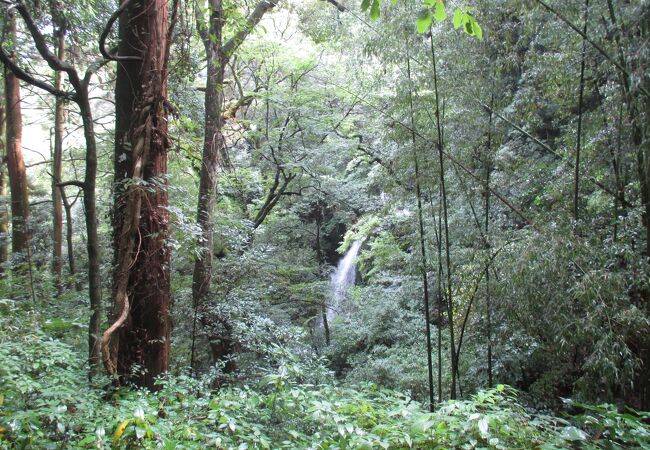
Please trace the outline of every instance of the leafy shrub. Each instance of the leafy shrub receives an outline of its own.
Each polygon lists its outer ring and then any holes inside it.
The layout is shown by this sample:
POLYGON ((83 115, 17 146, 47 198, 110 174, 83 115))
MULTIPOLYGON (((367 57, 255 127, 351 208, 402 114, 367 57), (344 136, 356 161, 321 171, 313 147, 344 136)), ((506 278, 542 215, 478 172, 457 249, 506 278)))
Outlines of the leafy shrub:
POLYGON ((306 361, 281 346, 272 349, 277 368, 256 381, 215 391, 210 389, 210 378, 195 379, 184 375, 163 377, 158 381, 160 390, 154 393, 128 388, 102 388, 100 383, 110 386, 104 378, 88 384, 84 358, 69 345, 45 335, 34 321, 10 319, 0 316, 0 448, 130 449, 143 448, 184 449, 220 448, 225 449, 321 449, 494 448, 498 449, 521 448, 647 448, 650 443, 649 413, 620 412, 610 405, 596 406, 577 404, 585 413, 565 419, 527 410, 518 400, 516 391, 504 385, 479 392, 468 400, 443 402, 433 414, 406 395, 370 384, 340 386, 314 361, 306 361))

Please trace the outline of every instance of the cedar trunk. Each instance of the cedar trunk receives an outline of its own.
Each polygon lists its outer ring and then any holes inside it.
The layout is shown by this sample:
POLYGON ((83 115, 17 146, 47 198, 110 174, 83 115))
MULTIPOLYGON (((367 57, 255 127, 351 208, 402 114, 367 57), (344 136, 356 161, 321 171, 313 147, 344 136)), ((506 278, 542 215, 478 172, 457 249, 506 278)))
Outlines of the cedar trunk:
POLYGON ((166 64, 168 49, 168 10, 166 0, 146 0, 130 4, 120 18, 120 36, 119 53, 122 57, 130 55, 136 57, 118 64, 116 88, 116 132, 115 155, 116 194, 114 216, 114 242, 116 251, 113 294, 113 323, 104 335, 102 344, 107 370, 124 381, 129 381, 153 389, 155 378, 169 369, 171 321, 169 312, 170 302, 170 253, 167 247, 168 222, 166 181, 168 140, 165 104, 167 95, 166 64))
MULTIPOLYGON (((19 81, 11 71, 5 67, 4 75, 6 104, 6 138, 5 142, 6 148, 7 166, 10 184, 11 194, 12 234, 12 252, 17 253, 23 253, 27 254, 29 238, 27 223, 29 216, 29 209, 28 190, 26 172, 22 152, 22 123, 20 87, 19 81)), ((14 41, 16 33, 16 26, 15 11, 7 11, 6 30, 14 41)), ((13 51, 11 57, 15 58, 13 51)))
POLYGON ((5 98, 3 89, 0 93, 0 275, 4 274, 4 264, 8 261, 9 257, 8 234, 9 230, 8 223, 9 218, 8 211, 6 207, 7 185, 6 181, 5 130, 5 98))

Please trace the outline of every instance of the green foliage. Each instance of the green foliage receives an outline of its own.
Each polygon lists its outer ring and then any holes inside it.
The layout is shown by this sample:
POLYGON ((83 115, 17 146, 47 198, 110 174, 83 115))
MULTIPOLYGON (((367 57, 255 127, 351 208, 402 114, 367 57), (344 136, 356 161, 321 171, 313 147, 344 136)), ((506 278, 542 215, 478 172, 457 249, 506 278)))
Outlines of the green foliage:
MULTIPOLYGON (((434 20, 437 22, 444 22, 448 16, 444 0, 424 0, 424 7, 419 13, 416 20, 416 28, 418 33, 424 33, 430 29, 434 20)), ((454 9, 453 19, 453 23, 455 30, 461 28, 467 34, 481 40, 483 36, 482 29, 471 12, 473 8, 465 7, 461 6, 454 9)), ((361 10, 365 12, 370 8, 369 16, 373 20, 378 20, 381 13, 381 4, 380 0, 362 0, 361 6, 361 10)), ((397 4, 398 0, 390 0, 393 5, 397 4)))
POLYGON ((297 356, 278 346, 275 351, 279 365, 256 382, 211 392, 206 380, 169 376, 159 380, 160 390, 154 393, 123 388, 105 390, 87 383, 82 360, 76 352, 60 341, 47 338, 34 322, 31 332, 16 327, 16 320, 2 315, 0 337, 0 445, 4 448, 205 448, 213 445, 222 448, 441 448, 485 447, 494 448, 564 448, 577 444, 582 448, 614 448, 632 443, 647 444, 650 434, 644 417, 632 411, 621 415, 611 406, 578 405, 588 412, 578 416, 576 422, 528 412, 518 401, 516 390, 500 385, 491 390, 481 391, 468 400, 443 403, 432 415, 407 396, 373 385, 341 386, 315 373, 315 366, 305 366, 297 356))
POLYGON ((369 281, 381 273, 386 273, 394 271, 403 266, 407 259, 406 255, 393 235, 386 231, 382 231, 380 234, 369 241, 366 247, 362 252, 359 258, 359 269, 369 281))
POLYGON ((343 241, 337 250, 339 253, 344 254, 349 248, 352 243, 359 240, 365 239, 380 225, 381 221, 379 217, 372 215, 366 215, 359 220, 346 234, 343 241))
POLYGON ((601 440, 603 445, 612 448, 631 448, 635 447, 646 448, 650 447, 650 431, 648 424, 650 417, 650 412, 640 412, 627 408, 625 412, 621 412, 612 404, 592 405, 572 401, 567 398, 566 402, 569 406, 583 409, 584 413, 575 416, 575 420, 601 440))
MULTIPOLYGON (((0 283, 0 302, 0 448, 613 448, 648 447, 648 414, 609 405, 571 404, 573 416, 555 417, 530 408, 562 408, 557 399, 635 404, 647 369, 649 282, 640 196, 637 120, 648 112, 635 98, 637 79, 631 79, 632 92, 621 92, 621 77, 588 48, 586 103, 583 113, 583 158, 579 221, 570 216, 576 135, 576 81, 582 41, 553 17, 519 0, 462 2, 362 0, 361 6, 375 25, 319 2, 287 2, 286 9, 263 20, 228 64, 224 89, 226 107, 243 97, 250 101, 226 121, 227 157, 219 172, 212 287, 206 302, 197 307, 191 299, 193 262, 200 256, 195 211, 203 129, 203 94, 199 88, 205 55, 187 11, 181 12, 173 52, 169 99, 178 114, 170 122, 170 177, 142 188, 151 192, 165 183, 169 192, 174 306, 173 373, 161 380, 157 394, 111 387, 102 377, 88 385, 81 351, 86 345, 87 298, 71 289, 54 300, 50 261, 50 216, 48 164, 30 164, 33 230, 33 281, 20 272, 21 259, 15 255, 0 283), (429 304, 434 356, 440 349, 443 397, 449 395, 451 330, 464 337, 458 376, 465 400, 443 403, 430 415, 418 404, 428 397, 421 273, 428 270, 430 298, 437 300, 439 281, 448 282, 436 244, 447 240, 441 231, 435 107, 441 104, 445 151, 455 162, 445 159, 454 323, 448 322, 446 305, 429 304), (329 300, 328 277, 342 252, 361 239, 357 285, 348 292, 349 313, 330 320, 327 346, 321 316, 329 300), (415 128, 427 259, 423 265, 420 249, 411 126, 415 128), (284 177, 293 177, 256 229, 254 221, 284 177), (488 333, 491 340, 493 378, 514 386, 486 390, 488 333), (208 346, 219 341, 234 343, 232 352, 214 362, 208 346), (486 164, 494 191, 484 225, 486 164), (438 69, 435 86, 427 31, 432 33, 438 69), (196 372, 207 375, 195 379, 185 376, 192 348, 196 372), (486 41, 482 46, 451 31, 457 30, 486 41), (17 300, 34 288, 36 304, 17 300), (238 370, 224 374, 226 362, 235 361, 238 370), (213 381, 225 384, 215 392, 213 381)), ((648 7, 637 2, 613 2, 621 27, 612 25, 608 5, 592 3, 590 37, 642 74, 648 66, 642 42, 648 7)), ((88 60, 114 1, 67 2, 76 60, 88 60)), ((99 194, 105 297, 109 298, 111 231, 109 221, 112 143, 109 137, 101 150, 99 194)), ((224 2, 226 39, 244 25, 250 2, 224 2)), ((82 209, 73 209, 76 254, 84 254, 82 209)), ((111 64, 98 80, 96 102, 111 89, 111 64)), ((30 6, 47 35, 52 25, 37 2, 30 6)), ((582 1, 561 4, 577 25, 582 1)), ((69 166, 84 155, 71 147, 69 166)), ((76 117, 70 113, 71 142, 76 117)), ((34 51, 25 45, 24 60, 34 51)))

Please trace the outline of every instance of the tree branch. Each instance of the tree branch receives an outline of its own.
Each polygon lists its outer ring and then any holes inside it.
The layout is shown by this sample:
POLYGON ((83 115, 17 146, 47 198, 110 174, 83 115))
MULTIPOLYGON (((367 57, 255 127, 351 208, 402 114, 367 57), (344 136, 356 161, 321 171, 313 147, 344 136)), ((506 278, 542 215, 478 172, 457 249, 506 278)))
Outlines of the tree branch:
POLYGON ((261 0, 247 19, 246 23, 240 31, 227 42, 226 42, 222 48, 224 57, 223 63, 226 63, 232 55, 239 47, 254 28, 261 20, 265 13, 273 8, 278 4, 280 0, 261 0))
POLYGON ((201 39, 201 41, 205 43, 209 38, 209 33, 205 23, 205 17, 199 6, 199 2, 195 2, 194 7, 194 12, 196 25, 198 34, 201 39))
POLYGON ((9 55, 5 51, 0 44, 0 61, 13 72, 16 77, 27 83, 42 89, 51 94, 58 97, 73 100, 76 95, 72 92, 62 91, 47 83, 38 79, 17 65, 9 55))
POLYGON ((64 71, 68 76, 70 82, 75 90, 81 89, 81 82, 74 66, 60 59, 50 50, 46 40, 38 28, 31 15, 25 3, 21 1, 14 6, 23 19, 32 37, 34 43, 39 53, 50 67, 56 71, 64 71))
POLYGON ((85 189, 85 183, 82 182, 77 180, 72 180, 70 181, 63 182, 55 184, 60 188, 63 188, 67 186, 74 186, 78 187, 82 189, 85 189))
POLYGON ((556 152, 548 145, 525 130, 504 116, 499 113, 489 106, 480 101, 477 97, 474 97, 476 103, 483 107, 487 112, 493 114, 510 125, 518 131, 533 141, 546 151, 554 156, 558 159, 563 160, 562 156, 556 152))
POLYGON ((253 101, 256 97, 253 95, 245 95, 236 100, 228 102, 224 107, 223 116, 224 120, 234 119, 239 109, 249 106, 253 101))
POLYGON ((119 56, 115 54, 115 50, 109 51, 106 48, 106 40, 112 29, 114 23, 130 4, 132 0, 125 0, 117 10, 110 16, 100 36, 99 43, 99 50, 101 54, 106 60, 113 61, 134 61, 141 60, 141 58, 137 56, 119 56))
POLYGON ((338 11, 342 12, 346 12, 347 10, 347 8, 346 7, 335 0, 322 0, 331 4, 338 9, 338 11))

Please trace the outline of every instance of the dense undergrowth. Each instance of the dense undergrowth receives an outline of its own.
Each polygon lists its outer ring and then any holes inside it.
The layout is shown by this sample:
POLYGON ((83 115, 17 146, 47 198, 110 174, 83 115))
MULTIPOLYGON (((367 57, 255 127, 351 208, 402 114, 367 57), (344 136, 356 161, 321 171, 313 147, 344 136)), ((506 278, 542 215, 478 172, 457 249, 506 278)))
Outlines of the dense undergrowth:
POLYGON ((621 412, 612 406, 572 405, 575 415, 560 417, 529 410, 519 402, 517 391, 503 385, 479 392, 468 400, 446 402, 430 413, 406 395, 373 385, 341 386, 333 380, 309 383, 323 376, 312 373, 296 356, 284 350, 282 363, 262 378, 216 390, 210 388, 208 377, 197 379, 182 375, 170 376, 160 380, 160 390, 155 393, 125 388, 116 389, 105 379, 88 383, 82 353, 65 341, 77 333, 73 323, 61 322, 54 323, 25 317, 10 301, 3 301, 0 318, 0 448, 151 448, 179 449, 194 448, 290 448, 294 449, 401 448, 650 448, 650 413, 621 412))

